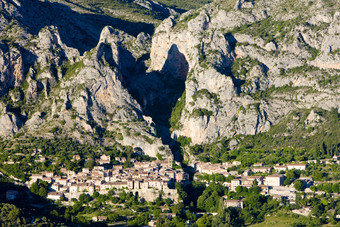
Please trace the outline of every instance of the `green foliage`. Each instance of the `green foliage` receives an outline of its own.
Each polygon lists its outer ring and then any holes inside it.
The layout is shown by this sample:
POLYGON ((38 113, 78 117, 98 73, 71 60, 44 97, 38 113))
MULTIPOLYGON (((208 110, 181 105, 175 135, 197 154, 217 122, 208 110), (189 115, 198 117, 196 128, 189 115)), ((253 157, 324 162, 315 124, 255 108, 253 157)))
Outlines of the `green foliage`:
POLYGON ((128 226, 144 226, 148 224, 149 219, 148 214, 139 214, 132 220, 128 220, 127 223, 128 226))
POLYGON ((322 183, 317 186, 317 190, 320 191, 324 191, 328 193, 339 193, 340 191, 340 183, 322 183))
POLYGON ((55 133, 59 131, 59 128, 57 126, 53 127, 50 131, 51 133, 55 133))
POLYGON ((241 210, 237 208, 229 207, 225 209, 223 205, 222 211, 219 211, 217 216, 214 217, 212 223, 213 226, 230 226, 239 227, 244 226, 244 219, 242 216, 241 210))
POLYGON ((308 65, 306 63, 303 65, 298 67, 290 68, 286 71, 286 74, 303 74, 309 72, 321 71, 320 70, 320 69, 314 66, 308 65))
POLYGON ((294 188, 298 191, 303 191, 304 189, 304 185, 302 181, 300 180, 296 180, 294 183, 294 188))
POLYGON ((47 195, 48 183, 44 181, 40 180, 39 180, 35 182, 31 185, 30 191, 32 192, 32 193, 41 197, 46 197, 47 195))
POLYGON ((219 139, 212 143, 208 144, 199 145, 197 144, 189 147, 189 150, 190 154, 198 156, 199 160, 203 162, 210 162, 214 163, 221 162, 226 162, 230 160, 231 160, 231 156, 229 154, 229 140, 225 138, 221 138, 223 139, 219 139))
POLYGON ((110 213, 107 218, 109 218, 107 219, 111 222, 117 222, 121 220, 122 218, 121 216, 116 213, 110 213))
POLYGON ((183 136, 180 136, 176 138, 175 137, 176 141, 180 143, 182 147, 185 147, 190 145, 192 140, 191 139, 191 138, 183 136))
POLYGON ((283 39, 288 37, 288 35, 292 32, 293 28, 302 23, 303 21, 302 17, 297 17, 293 19, 287 20, 281 20, 277 21, 270 17, 255 22, 251 24, 245 24, 238 27, 236 27, 231 31, 228 32, 231 33, 246 33, 250 35, 260 37, 265 40, 266 43, 278 41, 283 40, 283 39))
POLYGON ((276 94, 288 93, 290 94, 295 93, 300 90, 305 90, 306 92, 310 92, 314 90, 312 88, 300 87, 293 87, 289 85, 283 85, 285 86, 277 87, 271 86, 271 87, 265 90, 260 90, 254 93, 250 94, 250 96, 256 100, 259 100, 269 98, 276 94))
POLYGON ((210 212, 214 212, 218 210, 220 199, 224 194, 225 189, 224 188, 221 184, 211 183, 203 192, 203 194, 198 198, 197 203, 197 208, 204 211, 210 212))
POLYGON ((22 210, 18 209, 15 205, 6 203, 1 203, 0 206, 0 224, 1 222, 3 226, 8 226, 19 225, 24 224, 24 220, 19 219, 22 215, 22 210))
POLYGON ((80 62, 76 62, 72 64, 68 62, 69 63, 64 64, 62 69, 64 73, 64 79, 67 80, 71 79, 71 77, 75 75, 78 70, 79 70, 85 66, 83 61, 78 61, 80 62))
POLYGON ((175 106, 172 110, 170 119, 169 120, 171 128, 171 130, 176 130, 182 128, 182 126, 180 122, 181 115, 183 111, 185 104, 186 97, 186 93, 185 90, 180 98, 177 102, 175 106))
POLYGON ((205 96, 206 97, 210 100, 214 100, 213 101, 216 105, 219 101, 218 95, 214 93, 209 92, 207 89, 203 89, 196 91, 192 97, 193 100, 196 101, 197 101, 198 98, 202 98, 201 99, 205 96))
POLYGON ((204 173, 203 175, 198 175, 198 178, 201 180, 205 180, 209 182, 222 182, 220 183, 226 182, 227 179, 228 178, 221 174, 208 174, 204 173))
POLYGON ((268 132, 263 133, 252 136, 247 136, 240 142, 240 148, 245 149, 253 148, 254 149, 263 149, 270 150, 279 149, 291 146, 295 148, 295 152, 291 155, 298 156, 304 156, 304 159, 312 159, 318 157, 320 158, 325 157, 331 157, 338 154, 340 128, 336 126, 339 125, 340 117, 336 109, 329 111, 318 109, 314 110, 325 119, 323 122, 319 122, 319 124, 311 129, 314 133, 311 135, 306 136, 306 131, 308 128, 304 122, 311 110, 303 110, 298 110, 294 111, 277 124, 272 126, 268 132), (295 130, 291 130, 293 126, 295 130))
POLYGON ((92 170, 95 165, 95 161, 93 159, 89 159, 89 161, 88 159, 84 165, 84 167, 89 169, 92 170))
POLYGON ((157 153, 156 156, 158 159, 159 160, 161 160, 162 162, 163 158, 162 155, 159 153, 157 153))
POLYGON ((311 55, 311 57, 309 59, 310 61, 315 60, 318 55, 319 55, 320 51, 320 50, 315 49, 317 48, 310 47, 308 44, 308 50, 311 55))
POLYGON ((340 73, 338 74, 333 76, 329 76, 322 79, 318 81, 319 86, 324 87, 328 86, 332 86, 333 87, 338 86, 338 85, 340 82, 340 73))
POLYGON ((142 135, 143 139, 150 144, 153 144, 154 142, 154 140, 149 137, 145 135, 142 135))
POLYGON ((254 66, 262 64, 256 59, 253 59, 248 56, 244 58, 236 58, 231 67, 231 71, 232 75, 236 78, 239 78, 246 75, 254 66))
POLYGON ((201 117, 205 116, 209 117, 213 115, 213 112, 203 108, 197 108, 199 109, 194 109, 191 115, 195 117, 201 117))

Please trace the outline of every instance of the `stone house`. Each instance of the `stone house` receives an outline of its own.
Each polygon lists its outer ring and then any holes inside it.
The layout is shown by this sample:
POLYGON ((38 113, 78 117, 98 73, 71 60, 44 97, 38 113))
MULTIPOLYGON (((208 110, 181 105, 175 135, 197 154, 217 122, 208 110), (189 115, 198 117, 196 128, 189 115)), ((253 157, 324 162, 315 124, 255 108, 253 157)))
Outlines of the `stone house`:
POLYGON ((243 201, 241 200, 228 200, 226 195, 225 197, 224 195, 223 200, 224 204, 226 208, 231 207, 233 207, 243 209, 243 201))
POLYGON ((275 164, 274 169, 279 172, 282 171, 286 171, 287 170, 287 166, 283 165, 276 165, 275 164))
POLYGON ((264 165, 264 163, 257 163, 253 164, 253 167, 263 167, 264 165))
POLYGON ((269 173, 273 170, 272 169, 271 167, 255 167, 251 169, 252 172, 257 173, 269 173))
POLYGON ((175 178, 177 182, 188 180, 189 180, 189 174, 185 172, 181 171, 182 172, 178 172, 175 174, 175 178))
POLYGON ((283 175, 279 175, 275 174, 277 175, 270 175, 265 178, 265 185, 270 186, 282 186, 284 181, 284 177, 285 178, 283 175))
POLYGON ((306 170, 306 164, 287 164, 288 171, 289 170, 295 169, 298 170, 306 170))
POLYGON ((47 194, 47 198, 53 200, 61 200, 64 196, 65 195, 61 192, 50 192, 47 194))

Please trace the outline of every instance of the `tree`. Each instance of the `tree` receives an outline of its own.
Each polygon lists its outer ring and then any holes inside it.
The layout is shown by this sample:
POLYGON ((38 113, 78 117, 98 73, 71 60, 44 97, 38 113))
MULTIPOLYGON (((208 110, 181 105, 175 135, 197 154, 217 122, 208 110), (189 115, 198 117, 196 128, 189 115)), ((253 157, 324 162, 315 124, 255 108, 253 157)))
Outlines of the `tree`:
POLYGON ((302 181, 300 180, 296 180, 294 183, 294 188, 299 191, 302 191, 304 189, 304 185, 302 181))
POLYGON ((177 204, 173 206, 172 211, 172 212, 177 214, 181 214, 184 207, 184 204, 182 203, 177 203, 177 204))
POLYGON ((291 179, 295 179, 300 177, 300 175, 298 171, 294 169, 292 170, 287 171, 286 176, 287 178, 291 179))
POLYGON ((324 213, 325 209, 323 205, 322 204, 318 204, 314 206, 311 211, 313 215, 316 215, 314 216, 319 217, 324 213))
POLYGON ((245 187, 241 186, 237 186, 235 189, 237 193, 240 193, 248 191, 247 190, 245 187))
POLYGON ((82 193, 79 197, 79 201, 81 204, 88 203, 90 200, 90 196, 86 194, 82 193))
POLYGON ((314 193, 317 189, 316 186, 313 185, 309 187, 311 191, 312 190, 314 193))
POLYGON ((284 185, 290 185, 291 181, 291 179, 290 178, 286 178, 284 181, 284 185))
POLYGON ((260 193, 262 189, 258 186, 253 186, 249 188, 249 192, 253 194, 259 194, 260 193))
POLYGON ((211 226, 212 218, 212 216, 210 215, 205 214, 200 218, 198 219, 196 223, 199 227, 204 226, 211 226))
POLYGON ((38 194, 39 192, 39 188, 37 180, 36 182, 35 182, 31 185, 30 190, 33 194, 38 194))
POLYGON ((90 168, 88 169, 92 170, 95 164, 95 161, 93 159, 89 159, 85 164, 84 167, 86 168, 90 168))
POLYGON ((94 191, 93 196, 92 194, 93 198, 97 198, 100 194, 96 191, 94 191))
POLYGON ((38 195, 42 197, 46 197, 47 196, 47 192, 46 188, 42 187, 40 187, 39 190, 38 195))
POLYGON ((116 213, 112 213, 108 215, 108 220, 112 222, 118 222, 120 220, 120 216, 116 213))
POLYGON ((333 183, 332 188, 332 192, 335 193, 339 193, 339 183, 333 183))

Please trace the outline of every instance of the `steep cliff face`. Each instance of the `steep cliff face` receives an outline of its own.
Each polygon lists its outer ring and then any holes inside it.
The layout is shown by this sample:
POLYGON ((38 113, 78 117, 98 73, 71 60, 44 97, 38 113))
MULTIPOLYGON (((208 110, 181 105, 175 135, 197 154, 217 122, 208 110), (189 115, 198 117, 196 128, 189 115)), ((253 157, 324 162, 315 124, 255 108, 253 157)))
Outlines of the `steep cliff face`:
POLYGON ((301 1, 299 6, 286 6, 280 1, 269 2, 265 1, 237 1, 233 8, 222 8, 225 4, 216 2, 206 6, 195 12, 184 14, 179 19, 168 18, 157 28, 152 41, 151 56, 151 70, 161 70, 169 59, 167 52, 175 45, 181 55, 185 56, 189 69, 188 78, 185 83, 185 102, 181 101, 181 117, 172 125, 173 135, 190 137, 193 144, 209 143, 220 137, 232 137, 236 135, 254 134, 269 130, 271 125, 276 123, 289 112, 295 109, 318 107, 326 109, 339 108, 338 67, 339 57, 339 31, 338 24, 339 13, 326 6, 321 10, 317 6, 326 4, 322 1, 311 3, 301 1), (309 8, 309 14, 304 14, 298 11, 304 7, 309 8), (327 78, 333 78, 329 84, 321 83, 327 78), (286 11, 280 12, 283 7, 287 7, 286 11))
POLYGON ((195 11, 191 10, 181 15, 170 9, 150 1, 134 1, 144 7, 162 7, 163 13, 171 16, 159 24, 151 38, 152 24, 125 21, 97 14, 84 8, 77 12, 62 3, 34 0, 31 5, 25 1, 0 0, 0 10, 0 136, 8 138, 19 133, 50 138, 55 137, 71 136, 83 142, 109 144, 117 142, 140 149, 148 155, 155 156, 159 153, 164 157, 171 157, 170 148, 165 144, 174 145, 172 138, 183 136, 190 138, 192 144, 210 143, 221 137, 231 138, 238 135, 252 135, 267 131, 294 110, 316 108, 328 110, 339 108, 340 42, 340 23, 339 0, 331 4, 325 0, 309 1, 300 1, 294 5, 289 2, 260 0, 256 1, 216 1, 195 11))
MULTIPOLYGON (((133 73, 137 66, 135 58, 142 56, 148 49, 150 37, 147 33, 142 33, 135 37, 109 26, 104 27, 99 34, 97 45, 90 49, 91 43, 83 43, 79 45, 74 41, 66 40, 70 45, 65 44, 65 35, 68 31, 60 30, 58 23, 43 27, 35 36, 31 35, 30 30, 22 24, 27 13, 21 12, 24 2, 1 1, 3 15, 7 18, 13 13, 12 22, 22 34, 26 34, 29 39, 23 40, 17 37, 12 28, 3 29, 3 40, 1 44, 1 82, 0 91, 2 95, 0 110, 0 137, 10 137, 20 132, 32 136, 41 136, 49 138, 66 136, 76 137, 80 142, 109 144, 119 143, 137 148, 141 152, 155 157, 159 154, 165 157, 172 157, 170 149, 157 138, 152 121, 146 122, 140 105, 130 94, 123 84, 133 73), (90 50, 82 53, 86 49, 90 50)), ((33 3, 44 8, 55 7, 55 5, 37 1, 33 3)), ((24 22, 34 24, 34 17, 24 22)), ((86 31, 93 34, 92 38, 96 37, 95 30, 86 31)), ((81 34, 85 34, 85 30, 78 30, 81 34)), ((81 14, 77 14, 78 18, 85 17, 81 14)), ((28 7, 27 11, 35 10, 28 7)), ((84 21, 79 21, 75 23, 84 23, 84 21)), ((67 26, 73 27, 74 23, 67 26)), ((79 34, 74 34, 77 38, 79 34)))

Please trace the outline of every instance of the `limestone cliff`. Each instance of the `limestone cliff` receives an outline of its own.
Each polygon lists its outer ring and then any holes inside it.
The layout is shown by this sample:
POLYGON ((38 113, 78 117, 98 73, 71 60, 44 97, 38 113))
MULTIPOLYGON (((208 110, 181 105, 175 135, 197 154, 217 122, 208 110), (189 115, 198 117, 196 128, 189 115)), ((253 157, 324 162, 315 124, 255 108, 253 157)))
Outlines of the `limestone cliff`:
MULTIPOLYGON (((185 84, 185 100, 179 120, 172 128, 173 135, 190 137, 193 144, 198 144, 212 142, 219 137, 232 137, 236 135, 254 134, 266 131, 288 113, 294 109, 318 107, 326 109, 339 108, 339 79, 338 62, 340 62, 339 47, 339 12, 331 8, 325 7, 321 10, 318 6, 326 4, 322 1, 317 1, 312 4, 307 1, 301 1, 298 6, 290 6, 280 1, 239 1, 232 7, 227 7, 225 2, 216 2, 206 6, 194 12, 189 12, 176 19, 171 17, 163 21, 156 30, 152 41, 150 70, 161 70, 169 59, 171 50, 175 45, 179 55, 184 56, 181 63, 173 61, 175 65, 188 63, 188 72, 185 84), (334 78, 332 84, 321 85, 324 78, 334 78), (302 12, 303 7, 309 8, 307 15, 302 12), (286 6, 286 11, 280 12, 286 6)), ((178 76, 184 77, 179 71, 178 76)))
MULTIPOLYGON (((195 11, 191 10, 180 15, 171 9, 152 1, 133 1, 148 9, 156 8, 165 15, 171 15, 151 31, 154 25, 142 22, 127 21, 113 17, 104 16, 95 11, 80 7, 70 8, 70 2, 56 1, 23 1, 0 0, 0 136, 4 138, 25 134, 50 138, 55 137, 71 136, 82 142, 107 145, 114 143, 129 145, 151 156, 173 157, 168 145, 175 149, 173 138, 184 136, 191 139, 191 144, 200 144, 212 142, 221 137, 231 138, 238 135, 252 135, 267 131, 294 110, 320 108, 327 110, 339 109, 340 41, 340 4, 338 0, 331 4, 324 0, 310 1, 300 1, 294 5, 284 1, 218 0, 195 11)), ((318 123, 312 112, 307 122, 318 123)))

